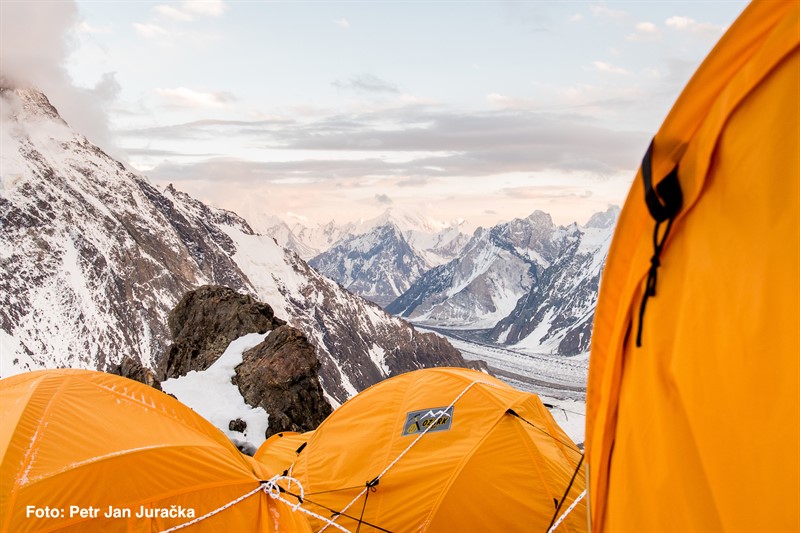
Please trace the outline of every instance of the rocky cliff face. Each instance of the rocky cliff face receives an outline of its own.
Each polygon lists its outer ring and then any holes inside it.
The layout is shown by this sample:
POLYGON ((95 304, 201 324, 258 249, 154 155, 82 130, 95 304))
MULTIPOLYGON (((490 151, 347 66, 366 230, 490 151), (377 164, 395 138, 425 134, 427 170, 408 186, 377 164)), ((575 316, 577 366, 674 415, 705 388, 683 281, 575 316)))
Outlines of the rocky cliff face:
POLYGON ((262 407, 269 414, 269 424, 266 437, 284 431, 306 432, 315 429, 333 410, 324 396, 318 377, 320 366, 314 348, 300 331, 288 325, 282 325, 270 333, 262 343, 244 353, 242 364, 237 367, 235 381, 245 400, 249 405, 262 407))
POLYGON ((258 302, 248 295, 238 293, 227 287, 211 286, 204 286, 187 293, 169 314, 169 326, 172 342, 167 351, 167 355, 162 364, 164 376, 171 378, 181 376, 192 370, 205 370, 218 358, 232 341, 248 333, 263 333, 274 330, 286 323, 275 317, 270 305, 258 302))

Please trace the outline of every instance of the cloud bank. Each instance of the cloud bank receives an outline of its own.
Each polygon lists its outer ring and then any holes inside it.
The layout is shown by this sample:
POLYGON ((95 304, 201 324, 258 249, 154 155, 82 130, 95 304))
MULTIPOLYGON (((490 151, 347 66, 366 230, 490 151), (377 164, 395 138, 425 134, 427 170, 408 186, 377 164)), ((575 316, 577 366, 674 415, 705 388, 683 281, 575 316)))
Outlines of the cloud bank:
POLYGON ((7 86, 36 86, 45 93, 64 119, 75 129, 108 151, 115 152, 110 132, 106 109, 118 96, 120 89, 113 72, 105 73, 94 87, 79 87, 74 84, 63 65, 76 45, 74 34, 74 29, 80 29, 76 3, 71 1, 45 2, 30 1, 26 2, 0 2, 0 77, 7 86))

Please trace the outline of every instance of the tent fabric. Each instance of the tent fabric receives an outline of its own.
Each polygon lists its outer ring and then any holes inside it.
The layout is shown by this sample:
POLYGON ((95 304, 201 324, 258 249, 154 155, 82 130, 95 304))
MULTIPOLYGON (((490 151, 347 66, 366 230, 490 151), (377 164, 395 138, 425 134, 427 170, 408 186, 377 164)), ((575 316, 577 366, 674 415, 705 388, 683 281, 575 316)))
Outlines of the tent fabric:
POLYGON ((654 250, 654 222, 645 202, 641 168, 623 207, 605 267, 595 316, 588 383, 586 447, 589 466, 591 525, 595 531, 800 531, 800 286, 800 1, 755 1, 744 11, 696 72, 653 140, 653 179, 658 181, 676 166, 684 200, 660 256, 654 296, 648 300, 642 325, 642 347, 635 346, 641 304, 654 250))
POLYGON ((261 445, 253 457, 258 462, 262 465, 264 470, 268 473, 269 477, 282 474, 293 465, 298 456, 297 450, 310 439, 314 432, 312 431, 302 433, 287 431, 272 435, 261 445))
MULTIPOLYGON (((193 509, 196 519, 259 487, 265 473, 258 463, 240 453, 224 434, 184 405, 158 390, 122 377, 92 371, 67 369, 30 372, 0 380, 0 442, 2 457, 0 480, 0 531, 161 531, 191 521, 185 516, 136 518, 141 506, 150 509, 193 509), (131 517, 104 517, 110 506, 119 510, 130 509, 131 517), (57 509, 62 516, 36 517, 47 509, 57 509), (83 517, 75 508, 88 510, 83 517)), ((306 517, 260 491, 219 514, 179 531, 310 531, 306 517)))
MULTIPOLYGON (((437 368, 416 371, 390 378, 360 393, 331 414, 316 430, 294 463, 293 474, 305 489, 304 508, 336 519, 336 523, 351 531, 462 531, 545 531, 552 520, 556 502, 562 498, 583 454, 560 428, 536 395, 519 391, 483 373, 467 369, 437 368), (442 412, 455 400, 450 413, 437 425, 431 412, 442 412), (365 491, 367 483, 379 477, 377 484, 365 491)), ((586 507, 582 502, 558 529, 565 532, 586 531, 586 507)), ((562 509, 574 501, 586 484, 580 471, 562 509)), ((313 529, 325 526, 310 519, 313 529)))

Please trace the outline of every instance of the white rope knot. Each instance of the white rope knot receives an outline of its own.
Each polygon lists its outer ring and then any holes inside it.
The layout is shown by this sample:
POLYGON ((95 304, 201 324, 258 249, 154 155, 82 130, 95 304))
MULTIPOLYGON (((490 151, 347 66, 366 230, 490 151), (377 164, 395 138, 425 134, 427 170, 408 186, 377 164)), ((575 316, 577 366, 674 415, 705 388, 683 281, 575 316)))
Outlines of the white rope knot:
POLYGON ((261 482, 264 488, 264 491, 274 500, 281 500, 281 494, 284 489, 277 483, 280 481, 287 481, 287 486, 286 490, 292 489, 292 483, 296 484, 300 494, 299 499, 301 504, 306 496, 306 492, 301 483, 297 479, 290 476, 284 476, 278 475, 272 477, 266 481, 261 482))
POLYGON ((280 499, 280 488, 275 481, 277 481, 273 478, 261 484, 263 489, 272 499, 280 499))
POLYGON ((261 482, 259 486, 245 494, 226 504, 208 513, 193 520, 168 529, 160 533, 170 533, 198 523, 215 515, 262 491, 272 499, 281 501, 292 509, 292 511, 300 511, 323 522, 328 526, 333 526, 345 533, 351 533, 347 529, 325 517, 301 507, 305 495, 303 486, 297 479, 290 476, 275 475, 271 479, 261 482), (299 489, 298 501, 294 504, 282 497, 282 489, 278 482, 285 480, 290 488, 292 483, 296 484, 299 489))

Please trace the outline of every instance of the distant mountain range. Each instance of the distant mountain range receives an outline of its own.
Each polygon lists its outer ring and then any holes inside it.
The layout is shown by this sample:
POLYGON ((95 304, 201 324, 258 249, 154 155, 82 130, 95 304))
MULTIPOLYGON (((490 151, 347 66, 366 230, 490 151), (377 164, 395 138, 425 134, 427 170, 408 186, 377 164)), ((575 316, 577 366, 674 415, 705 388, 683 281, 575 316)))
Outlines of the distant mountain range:
POLYGON ((601 271, 619 212, 619 207, 610 207, 607 211, 593 215, 586 225, 556 226, 548 214, 536 211, 525 219, 516 219, 487 229, 479 228, 457 258, 427 272, 412 284, 407 291, 386 307, 387 311, 405 317, 421 325, 467 330, 484 330, 479 338, 484 341, 517 346, 526 350, 572 355, 588 351, 601 271))
POLYGON ((480 341, 508 345, 527 351, 571 355, 588 351, 593 317, 601 272, 619 212, 619 207, 609 207, 606 211, 594 214, 584 226, 575 223, 565 226, 557 226, 548 214, 537 210, 527 217, 476 230, 471 238, 461 232, 459 226, 437 223, 425 217, 390 210, 373 220, 339 227, 332 223, 313 229, 298 226, 292 232, 275 225, 271 231, 290 247, 302 233, 306 244, 294 244, 295 248, 310 247, 309 235, 339 236, 325 241, 329 247, 308 261, 311 266, 348 290, 383 306, 387 311, 428 327, 476 331, 471 336, 480 341))
POLYGON ((555 225, 550 215, 537 210, 525 219, 516 219, 487 228, 478 228, 471 237, 463 233, 459 224, 443 224, 421 215, 389 210, 373 220, 338 226, 333 222, 312 229, 297 223, 292 229, 282 222, 267 229, 280 244, 307 254, 311 266, 349 291, 381 305, 389 312, 428 327, 477 331, 471 336, 480 341, 508 345, 527 351, 571 355, 588 351, 601 271, 620 209, 614 206, 592 216, 586 224, 555 225))
POLYGON ((273 237, 282 246, 295 251, 319 272, 336 281, 351 292, 383 306, 397 298, 428 269, 455 258, 470 238, 459 229, 464 222, 443 223, 421 214, 388 209, 374 219, 339 226, 334 222, 312 227, 297 223, 290 227, 287 223, 273 219, 266 221, 265 233, 273 237))
MULTIPOLYGON (((327 396, 338 403, 391 374, 427 366, 465 364, 459 353, 440 337, 421 333, 314 271, 296 254, 279 246, 272 237, 259 235, 237 214, 207 206, 171 186, 159 191, 146 178, 128 170, 66 124, 41 91, 0 86, 3 155, 0 198, 0 377, 35 369, 67 366, 105 370, 119 365, 126 356, 155 371, 159 380, 164 378, 163 360, 168 340, 167 315, 186 292, 203 285, 223 285, 272 305, 276 314, 304 332, 316 348, 321 364, 319 377, 327 396)), ((333 227, 329 238, 321 231, 320 242, 337 238, 333 227)))

